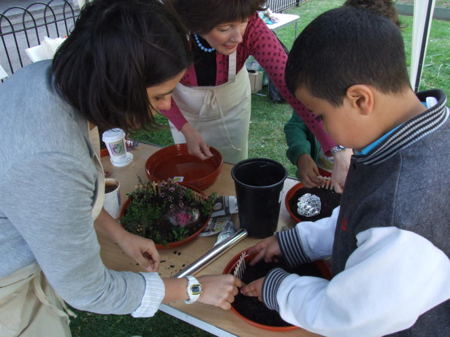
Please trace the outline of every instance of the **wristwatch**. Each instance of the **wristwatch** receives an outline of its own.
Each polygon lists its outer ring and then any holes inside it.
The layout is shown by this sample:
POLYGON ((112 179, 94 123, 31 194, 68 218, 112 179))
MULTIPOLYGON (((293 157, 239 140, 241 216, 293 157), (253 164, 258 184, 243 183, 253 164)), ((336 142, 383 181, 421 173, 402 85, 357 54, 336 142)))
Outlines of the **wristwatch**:
POLYGON ((186 276, 188 283, 186 291, 188 295, 189 299, 184 302, 187 304, 191 304, 197 301, 200 296, 202 289, 200 282, 193 276, 188 275, 190 276, 186 276))
POLYGON ((345 147, 340 145, 337 145, 335 146, 330 149, 330 153, 333 155, 337 153, 338 152, 342 151, 346 149, 345 147))

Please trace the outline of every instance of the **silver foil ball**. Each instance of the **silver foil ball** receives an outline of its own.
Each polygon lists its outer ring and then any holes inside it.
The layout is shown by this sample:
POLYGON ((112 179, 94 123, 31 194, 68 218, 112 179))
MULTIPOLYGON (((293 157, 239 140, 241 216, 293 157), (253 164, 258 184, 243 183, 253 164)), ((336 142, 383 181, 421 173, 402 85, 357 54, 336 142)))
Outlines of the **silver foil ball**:
POLYGON ((298 199, 297 208, 298 206, 297 211, 299 215, 306 217, 311 217, 315 216, 319 214, 321 210, 321 201, 319 196, 313 194, 307 193, 303 195, 298 199))

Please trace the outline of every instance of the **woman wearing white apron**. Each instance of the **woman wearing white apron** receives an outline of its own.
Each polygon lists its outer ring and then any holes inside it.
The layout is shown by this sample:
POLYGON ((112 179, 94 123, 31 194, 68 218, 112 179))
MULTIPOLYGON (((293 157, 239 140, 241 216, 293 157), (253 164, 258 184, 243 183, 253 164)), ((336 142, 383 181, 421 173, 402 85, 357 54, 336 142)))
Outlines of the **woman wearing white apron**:
MULTIPOLYGON (((205 159, 211 155, 208 145, 216 147, 222 152, 225 161, 234 163, 247 157, 248 135, 250 116, 250 100, 248 79, 244 79, 246 60, 251 54, 264 69, 283 96, 301 117, 320 142, 324 151, 328 153, 333 149, 340 149, 324 130, 321 122, 317 121, 314 115, 288 91, 284 78, 287 55, 277 38, 259 17, 257 11, 263 9, 266 0, 172 0, 174 6, 191 33, 191 44, 194 56, 194 64, 190 66, 173 94, 174 102, 170 110, 162 112, 171 120, 171 130, 175 143, 186 142, 190 152, 200 158, 205 159), (237 72, 232 72, 235 65, 237 72)), ((335 154, 334 180, 335 186, 344 184, 351 152, 347 150, 335 154)))
MULTIPOLYGON (((218 149, 226 162, 235 163, 248 157, 248 136, 251 107, 251 89, 247 71, 244 66, 236 75, 236 51, 229 56, 228 82, 217 86, 188 87, 179 83, 173 93, 174 100, 186 119, 204 138, 207 144, 212 145, 218 149)), ((186 143, 185 139, 182 133, 171 124, 171 130, 175 143, 186 143)))
POLYGON ((97 125, 102 129, 120 127, 127 130, 154 123, 153 114, 156 110, 169 107, 173 90, 190 62, 184 31, 160 1, 117 0, 113 1, 95 1, 84 6, 72 33, 58 50, 53 61, 48 60, 32 64, 17 72, 1 85, 0 93, 2 129, 0 139, 0 337, 70 337, 68 312, 63 301, 80 310, 104 314, 131 314, 135 317, 148 317, 154 315, 161 303, 184 300, 201 302, 228 309, 241 282, 230 275, 201 276, 196 280, 162 278, 158 275, 159 255, 152 240, 130 234, 103 210, 104 182, 103 172, 97 154, 99 141, 91 143, 87 125, 97 125), (97 233, 114 242, 146 272, 119 272, 106 268, 101 259, 97 233), (189 292, 191 282, 200 284, 202 289, 200 295, 189 292))

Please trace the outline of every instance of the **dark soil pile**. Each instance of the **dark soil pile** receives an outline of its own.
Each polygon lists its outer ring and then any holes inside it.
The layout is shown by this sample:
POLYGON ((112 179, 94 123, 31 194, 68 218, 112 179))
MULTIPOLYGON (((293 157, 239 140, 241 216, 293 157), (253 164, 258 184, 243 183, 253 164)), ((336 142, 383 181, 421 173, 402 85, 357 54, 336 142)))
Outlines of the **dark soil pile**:
MULTIPOLYGON (((268 309, 266 306, 255 297, 249 297, 239 294, 235 297, 235 301, 231 304, 239 313, 254 322, 268 326, 279 327, 286 327, 291 325, 284 321, 276 311, 268 309)), ((253 266, 247 265, 246 269, 242 278, 242 281, 247 284, 259 278, 266 276, 270 270, 276 267, 281 267, 290 273, 295 273, 302 276, 313 276, 322 277, 322 274, 315 264, 311 263, 302 265, 293 269, 288 268, 280 263, 266 263, 262 261, 253 266)))
POLYGON ((318 220, 322 218, 331 216, 333 209, 339 205, 340 201, 341 195, 331 190, 320 188, 302 188, 297 191, 293 197, 289 202, 289 206, 292 212, 302 221, 314 221, 318 220), (298 199, 306 193, 317 195, 321 201, 321 211, 318 215, 311 217, 306 217, 298 214, 297 208, 298 199))

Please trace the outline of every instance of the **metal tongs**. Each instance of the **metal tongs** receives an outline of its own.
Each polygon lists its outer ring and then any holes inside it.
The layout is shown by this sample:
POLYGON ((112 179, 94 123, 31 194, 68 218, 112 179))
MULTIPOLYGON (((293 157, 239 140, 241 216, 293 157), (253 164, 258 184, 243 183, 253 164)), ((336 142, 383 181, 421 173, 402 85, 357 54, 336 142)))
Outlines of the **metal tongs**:
POLYGON ((321 180, 322 181, 319 187, 320 188, 326 189, 328 190, 332 189, 332 186, 331 177, 319 176, 319 177, 321 180))
POLYGON ((246 252, 243 252, 240 256, 234 270, 233 275, 233 276, 237 278, 242 279, 243 276, 246 269, 246 262, 245 260, 247 256, 248 256, 246 252))

